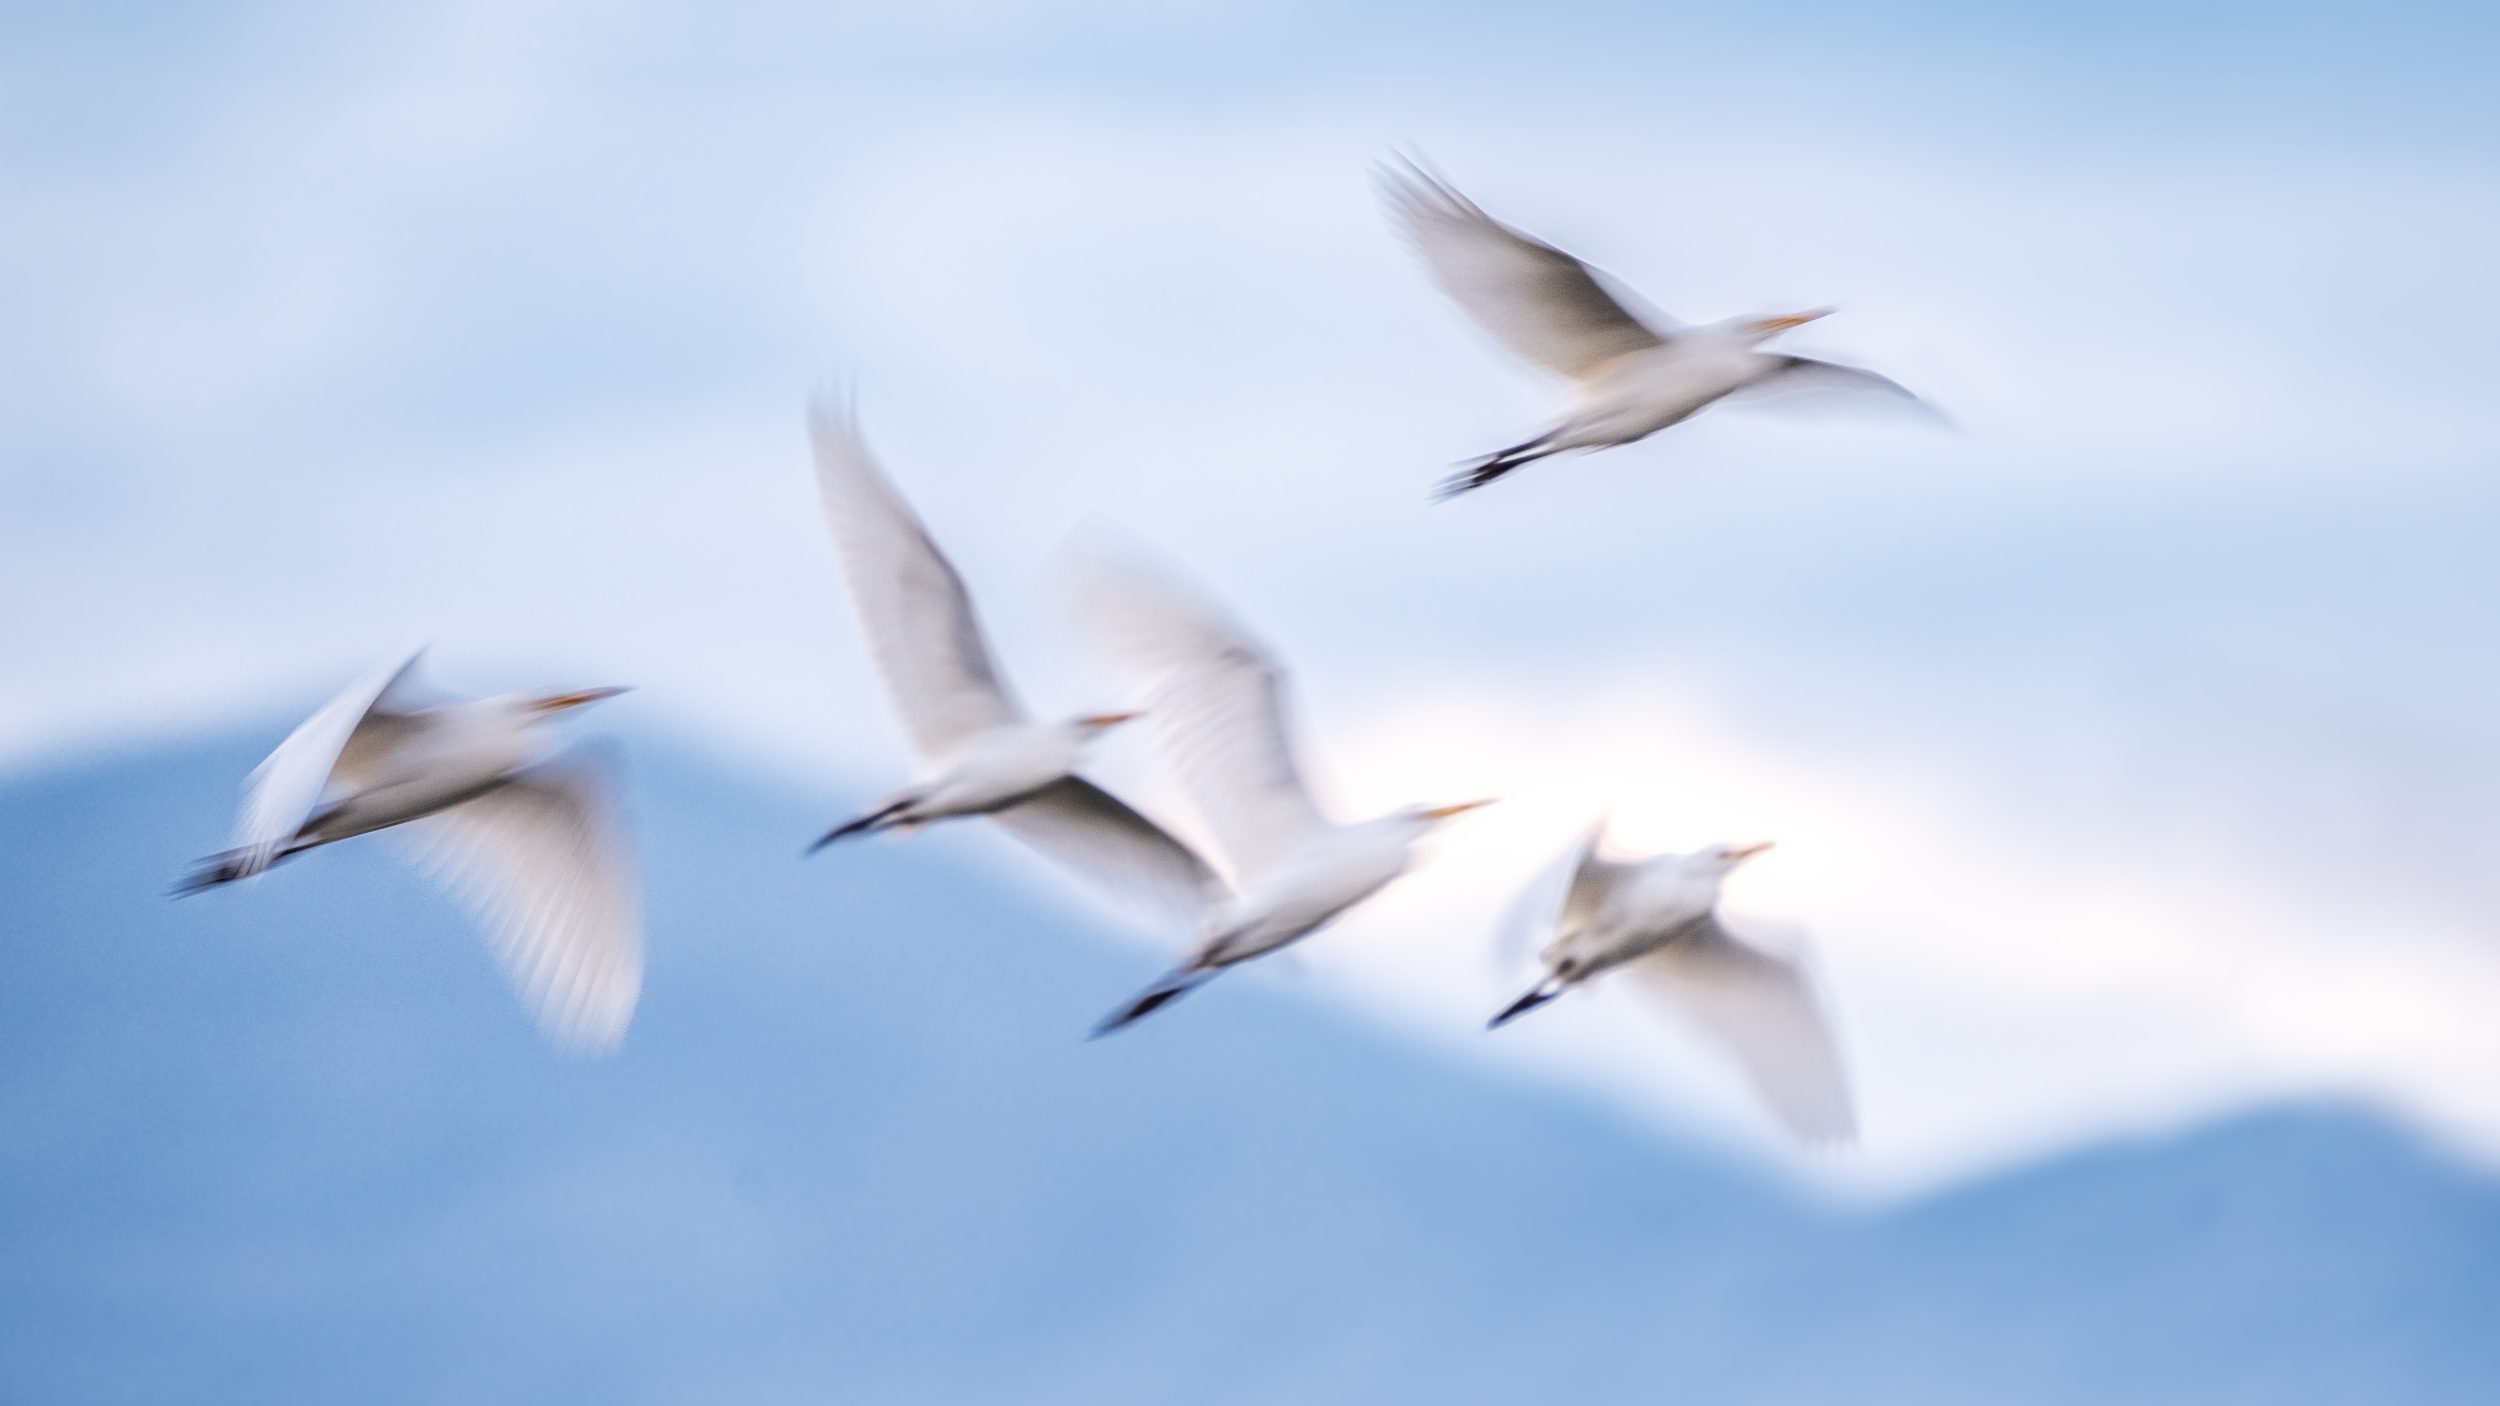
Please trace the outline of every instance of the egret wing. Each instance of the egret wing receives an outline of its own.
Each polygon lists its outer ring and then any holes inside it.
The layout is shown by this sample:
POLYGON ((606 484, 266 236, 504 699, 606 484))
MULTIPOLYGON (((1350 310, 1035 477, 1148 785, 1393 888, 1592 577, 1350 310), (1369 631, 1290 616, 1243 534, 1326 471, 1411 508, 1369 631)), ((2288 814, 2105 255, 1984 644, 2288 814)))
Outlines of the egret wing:
POLYGON ((1287 863, 1329 824, 1310 796, 1295 754, 1286 707, 1283 670, 1262 646, 1218 607, 1167 575, 1099 563, 1080 580, 1079 607, 1099 646, 1142 693, 1141 706, 1159 742, 1241 882, 1247 884, 1287 863))
POLYGON ((1804 394, 1832 393, 1887 396, 1904 401, 1939 421, 1947 418, 1930 403, 1897 382, 1869 370, 1809 357, 1773 354, 1768 358, 1777 364, 1775 368, 1734 394, 1744 400, 1769 400, 1804 394))
POLYGON ((641 901, 637 871, 613 824, 608 785, 590 759, 576 755, 532 767, 484 794, 398 829, 418 866, 479 919, 495 955, 549 1037, 567 1048, 606 1052, 620 1043, 638 1002, 643 973, 641 901))
POLYGON ((1206 908, 1223 896, 1223 883, 1194 852, 1125 803, 1083 778, 1068 776, 1030 798, 994 815, 996 822, 1029 847, 1075 873, 1114 900, 1175 927, 1194 928, 1206 908))
POLYGON ((1730 1055, 1755 1093, 1796 1137, 1809 1142, 1841 1142, 1855 1137, 1855 1113, 1847 1075, 1828 1016, 1802 963, 1761 950, 1731 932, 1713 915, 1701 919, 1672 943, 1629 964, 1625 969, 1647 992, 1664 1002, 1730 1055))
POLYGON ((1513 354, 1562 376, 1584 380, 1617 356, 1662 345, 1672 327, 1663 317, 1646 321, 1606 275, 1568 254, 1496 220, 1453 187, 1411 162, 1379 171, 1379 184, 1385 201, 1437 283, 1467 314, 1513 354))
POLYGON ((1523 964, 1559 935, 1584 923, 1593 906, 1573 907, 1587 882, 1586 872, 1594 858, 1604 828, 1602 821, 1574 840, 1562 853, 1546 863, 1532 878, 1504 912, 1497 931, 1496 958, 1505 970, 1523 964))
POLYGON ((1609 900, 1639 868, 1638 864, 1605 859, 1598 851, 1604 831, 1601 824, 1586 834, 1576 851, 1577 859, 1558 921, 1560 931, 1575 931, 1593 920, 1609 900))
POLYGON ((840 557, 852 603, 879 670, 915 744, 925 756, 941 756, 972 735, 1019 721, 1021 716, 987 645, 967 590, 928 532, 881 471, 849 414, 820 400, 810 413, 813 449, 825 519, 840 557))
POLYGON ((362 731, 371 732, 377 714, 390 715, 392 699, 412 691, 415 668, 424 650, 419 649, 386 661, 365 673, 294 729, 250 774, 238 822, 235 859, 238 878, 267 870, 287 842, 294 837, 322 795, 343 754, 362 731))

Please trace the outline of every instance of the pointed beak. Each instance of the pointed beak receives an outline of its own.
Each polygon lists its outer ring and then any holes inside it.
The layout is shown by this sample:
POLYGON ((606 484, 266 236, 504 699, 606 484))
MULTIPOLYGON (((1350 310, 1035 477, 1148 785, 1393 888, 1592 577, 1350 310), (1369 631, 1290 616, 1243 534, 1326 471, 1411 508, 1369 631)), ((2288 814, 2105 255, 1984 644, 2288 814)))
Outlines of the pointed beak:
POLYGON ((1728 853, 1731 860, 1737 862, 1748 860, 1774 848, 1776 841, 1765 841, 1754 844, 1730 849, 1728 853))
POLYGON ((548 696, 540 699, 536 706, 543 711, 552 712, 563 711, 593 704, 631 691, 629 687, 614 686, 581 690, 548 696))
POLYGON ((1838 309, 1825 308, 1769 318, 1762 324, 1768 334, 1783 332, 1832 315, 1838 309))
POLYGON ((1488 798, 1427 809, 1421 813, 1428 819, 1441 820, 1496 803, 1493 799, 1488 798))
POLYGON ((1143 715, 1142 711, 1121 711, 1082 716, 1078 721, 1083 725, 1094 728, 1106 728, 1118 725, 1137 718, 1143 715))

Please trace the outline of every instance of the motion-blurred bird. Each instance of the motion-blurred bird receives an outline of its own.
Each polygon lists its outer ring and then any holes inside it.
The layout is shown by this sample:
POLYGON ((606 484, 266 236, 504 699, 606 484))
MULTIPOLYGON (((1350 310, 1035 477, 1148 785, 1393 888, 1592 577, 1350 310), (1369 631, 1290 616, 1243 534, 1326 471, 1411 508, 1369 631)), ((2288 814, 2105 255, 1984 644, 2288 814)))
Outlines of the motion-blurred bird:
POLYGON ((991 816, 1019 839, 1121 898, 1150 907, 1157 916, 1194 923, 1222 886, 1197 856, 1136 811, 1074 772, 1095 737, 1136 715, 1116 711, 1039 724, 1028 719, 1001 679, 963 582, 878 466, 849 414, 821 401, 811 409, 811 432, 822 504, 857 615, 883 679, 925 765, 920 777, 858 818, 827 831, 809 852, 848 836, 966 816, 991 816))
POLYGON ((1854 1137, 1855 1122, 1849 1086, 1832 1031, 1807 975, 1798 963, 1766 952, 1730 932, 1716 913, 1723 881, 1738 866, 1771 845, 1715 846, 1690 854, 1618 862, 1598 854, 1602 828, 1591 831, 1564 859, 1570 882, 1541 959, 1547 976, 1488 1022, 1492 1029, 1618 967, 1726 1050, 1739 1066, 1756 1094, 1797 1138, 1812 1142, 1843 1141, 1854 1137))
POLYGON ((639 883, 632 863, 613 829, 605 779, 588 756, 555 756, 547 722, 625 690, 608 688, 454 701, 431 694, 416 681, 417 654, 391 660, 345 690, 297 728, 251 775, 238 829, 238 847, 204 861, 174 889, 181 896, 256 875, 311 848, 394 827, 418 866, 472 910, 487 930, 496 955, 550 1037, 566 1046, 603 1051, 620 1043, 638 1002, 643 968, 639 883))
POLYGON ((1874 390, 1924 404, 1895 382, 1872 372, 1815 359, 1760 351, 1759 344, 1779 333, 1828 315, 1829 309, 1766 317, 1739 317, 1704 326, 1683 326, 1619 290, 1610 276, 1495 219, 1444 181, 1410 161, 1378 172, 1383 197, 1437 284, 1508 351, 1567 381, 1571 403, 1541 434, 1469 463, 1439 486, 1441 499, 1478 488, 1527 463, 1556 454, 1600 449, 1638 441, 1734 394, 1825 388, 1874 390))
POLYGON ((1258 642, 1210 602, 1162 575, 1100 562, 1081 584, 1080 607, 1104 651, 1142 691, 1149 723, 1231 868, 1238 898, 1211 914, 1193 955, 1095 1027, 1096 1037, 1118 1030, 1187 993, 1222 970, 1288 945, 1322 928, 1405 873, 1414 861, 1414 845, 1449 818, 1490 802, 1410 807, 1350 825, 1333 822, 1319 809, 1302 779, 1285 714, 1283 670, 1258 642))

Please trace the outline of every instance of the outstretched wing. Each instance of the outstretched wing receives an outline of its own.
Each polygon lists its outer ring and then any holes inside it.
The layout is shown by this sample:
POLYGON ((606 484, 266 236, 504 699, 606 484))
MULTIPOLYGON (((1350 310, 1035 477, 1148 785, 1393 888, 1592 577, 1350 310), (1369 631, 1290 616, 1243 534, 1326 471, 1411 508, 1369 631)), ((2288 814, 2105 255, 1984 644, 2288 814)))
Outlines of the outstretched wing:
POLYGON ((970 736, 1020 720, 1021 712, 1001 678, 962 580, 876 463, 849 414, 821 400, 810 411, 813 448, 825 520, 835 543, 858 620, 895 705, 920 752, 940 756, 970 736))
POLYGON ((1605 826, 1602 820, 1592 826, 1537 872, 1504 912, 1497 932, 1496 959, 1505 971, 1527 963, 1552 940, 1584 924, 1603 898, 1600 887, 1620 866, 1596 857, 1605 826))
POLYGON ((1192 930, 1208 906, 1222 897, 1223 883, 1194 852, 1125 803, 1082 778, 1068 776, 1030 798, 994 815, 996 822, 1029 847, 1070 870, 1114 900, 1171 927, 1192 930))
POLYGON ((1701 919, 1679 939, 1624 968, 1643 988, 1676 1011, 1731 1056, 1756 1094, 1797 1138, 1810 1142, 1840 1142, 1855 1138, 1855 1115, 1849 1083, 1830 1023, 1803 965, 1753 946, 1726 929, 1714 915, 1701 919))
POLYGON ((1103 561, 1094 563, 1079 581, 1078 604, 1091 635, 1140 693, 1144 716, 1241 882, 1248 885, 1288 861, 1328 825, 1308 793, 1291 739, 1281 668, 1259 643, 1214 604, 1165 573, 1103 561))
POLYGON ((297 727, 252 773, 247 781, 236 834, 236 877, 246 877, 265 871, 302 826, 323 793, 334 770, 359 733, 378 731, 393 714, 392 701, 414 691, 414 673, 422 648, 383 662, 356 680, 297 727))
POLYGON ((1558 921, 1558 931, 1569 932, 1584 927, 1596 917, 1608 901, 1639 868, 1638 864, 1609 860, 1597 853, 1604 833, 1602 824, 1588 831, 1577 851, 1578 858, 1558 921))
POLYGON ((1440 288, 1511 353, 1561 376, 1584 380, 1617 356, 1661 345, 1672 328, 1662 316, 1655 327, 1632 309, 1607 276, 1570 255, 1499 222, 1445 182, 1410 161, 1377 173, 1383 197, 1440 288))
POLYGON ((481 796, 397 829, 419 867, 478 917, 496 957, 550 1038, 568 1048, 605 1052, 620 1043, 638 1003, 643 971, 640 889, 633 861, 614 829, 609 786, 591 759, 578 753, 528 769, 481 796))
POLYGON ((1777 366, 1734 394, 1743 401, 1784 399, 1790 396, 1826 393, 1888 396, 1908 403, 1939 422, 1948 418, 1928 401, 1891 379, 1865 369, 1803 356, 1773 354, 1766 357, 1777 366))

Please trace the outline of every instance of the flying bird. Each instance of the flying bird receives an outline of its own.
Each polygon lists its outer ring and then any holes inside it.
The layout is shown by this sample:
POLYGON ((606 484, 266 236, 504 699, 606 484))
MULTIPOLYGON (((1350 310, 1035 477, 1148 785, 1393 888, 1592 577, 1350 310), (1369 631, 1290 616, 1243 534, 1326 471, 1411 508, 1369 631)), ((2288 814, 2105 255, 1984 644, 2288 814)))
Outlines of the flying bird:
POLYGON ((202 861, 174 890, 178 897, 248 878, 317 847, 387 828, 403 841, 417 866, 453 894, 486 928, 494 953, 550 1038, 570 1048, 607 1051, 620 1043, 637 1005, 643 970, 639 881, 610 818, 609 786, 591 757, 556 753, 547 723, 625 690, 614 688, 514 694, 475 700, 445 699, 420 685, 416 673, 419 653, 392 658, 351 685, 293 731, 248 779, 235 848, 202 861))
POLYGON ((1117 1031, 1196 988, 1225 969, 1276 950, 1316 932, 1402 876, 1414 862, 1416 844, 1446 820, 1490 802, 1408 807, 1356 823, 1337 823, 1322 811, 1304 782, 1286 718, 1285 673, 1267 650, 1219 608, 1163 573, 1102 561, 1080 582, 1079 607, 1103 652, 1142 692, 1147 720, 1230 869, 1238 896, 1211 912, 1192 955, 1095 1027, 1095 1037, 1117 1031))
POLYGON ((1772 954, 1732 932, 1716 913, 1723 881, 1738 866, 1771 847, 1768 842, 1626 861, 1600 855, 1601 826, 1584 837, 1563 859, 1569 883, 1540 959, 1547 971, 1542 980, 1488 1022, 1494 1029, 1584 983, 1617 969, 1731 1055, 1759 1100, 1800 1140, 1837 1143, 1855 1137, 1854 1103, 1829 1021, 1806 973, 1797 961, 1772 954))
POLYGON ((1121 801, 1074 773, 1093 740, 1135 714, 1109 711, 1049 722, 1031 721, 1003 682, 963 581, 881 470, 849 413, 820 400, 810 412, 813 450, 824 514, 869 649, 924 765, 918 778, 862 815, 824 833, 809 853, 847 837, 968 816, 991 816, 1018 839, 1118 897, 1163 917, 1194 923, 1222 886, 1196 854, 1121 801))
POLYGON ((1515 355, 1566 381, 1570 400, 1563 414, 1537 435, 1468 463, 1439 486, 1437 498, 1475 490, 1538 458, 1632 444, 1733 395, 1830 388, 1878 391, 1924 405, 1909 390, 1873 372, 1817 359, 1762 351, 1763 341, 1829 314, 1829 308, 1774 316, 1742 316, 1703 326, 1685 326, 1649 307, 1601 271, 1492 217, 1446 182, 1411 160, 1379 169, 1378 182, 1389 209, 1437 284, 1495 340, 1515 355))

